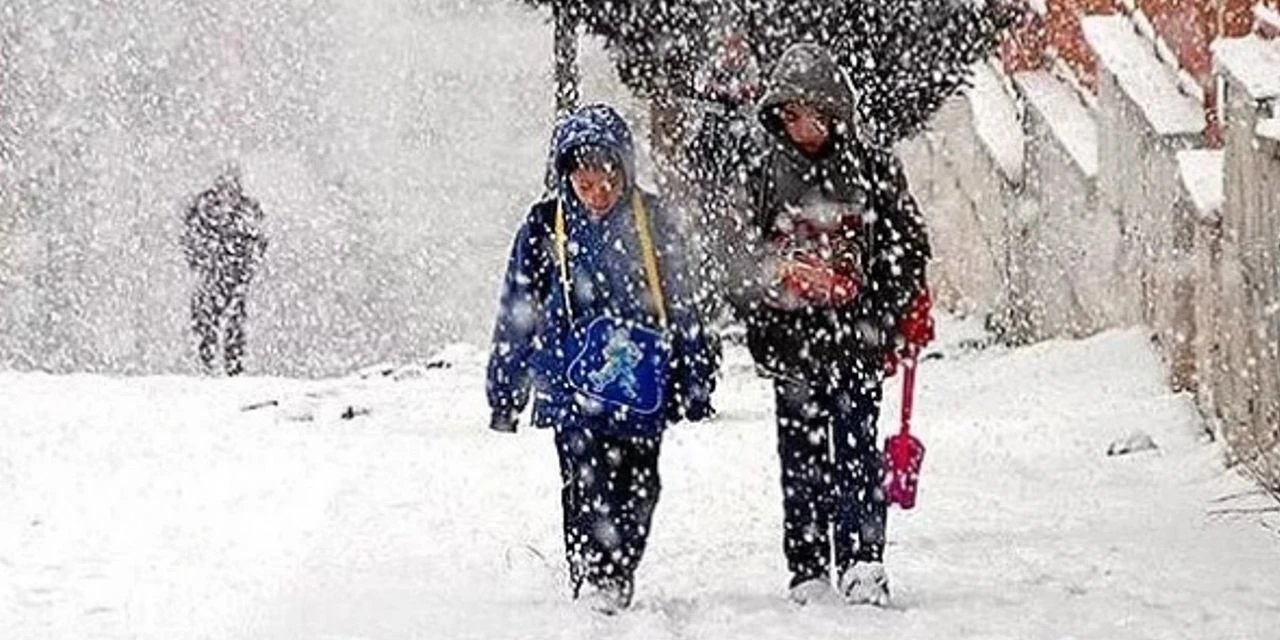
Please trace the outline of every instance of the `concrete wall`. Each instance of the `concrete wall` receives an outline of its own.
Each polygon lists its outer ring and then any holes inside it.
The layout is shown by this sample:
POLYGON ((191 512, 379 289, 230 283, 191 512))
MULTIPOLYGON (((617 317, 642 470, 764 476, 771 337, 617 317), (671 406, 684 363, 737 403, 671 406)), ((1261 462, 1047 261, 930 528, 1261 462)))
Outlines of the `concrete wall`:
POLYGON ((1082 98, 1077 90, 1046 71, 1020 72, 1005 82, 980 81, 967 97, 945 107, 934 132, 902 145, 915 190, 927 214, 937 255, 930 277, 945 306, 988 315, 1011 341, 1078 336, 1109 328, 1145 324, 1167 365, 1172 389, 1192 392, 1216 434, 1225 439, 1232 457, 1280 487, 1280 234, 1280 138, 1274 132, 1280 95, 1280 42, 1250 39, 1224 45, 1235 53, 1217 56, 1226 87, 1224 150, 1205 150, 1204 117, 1198 98, 1181 93, 1177 79, 1122 17, 1086 18, 1085 31, 1099 57, 1098 96, 1082 98), (993 122, 1016 128, 1020 167, 1009 167, 1009 143, 985 134, 993 122), (1002 96, 1014 105, 1012 116, 990 105, 1002 96))
POLYGON ((1225 82, 1224 195, 1214 279, 1220 286, 1204 291, 1219 312, 1205 319, 1200 329, 1216 336, 1218 341, 1200 381, 1205 390, 1203 406, 1207 413, 1219 420, 1220 430, 1241 461, 1255 466, 1274 478, 1280 478, 1277 444, 1280 437, 1280 266, 1280 141, 1259 133, 1259 122, 1276 114, 1276 104, 1280 99, 1280 42, 1245 38, 1226 42, 1217 48, 1219 71, 1225 82))
POLYGON ((1000 172, 991 155, 985 152, 972 124, 972 112, 964 101, 954 101, 943 108, 936 131, 908 142, 900 149, 916 196, 926 216, 934 253, 930 281, 939 304, 960 314, 983 314, 1006 308, 1009 283, 1007 244, 1004 240, 1014 188, 1000 172))
POLYGON ((934 253, 929 279, 939 305, 956 313, 986 316, 997 333, 1009 335, 1016 325, 1026 325, 1012 315, 1013 301, 1022 289, 1013 285, 1015 276, 1008 238, 1014 227, 1013 211, 1018 208, 1021 188, 1022 138, 1020 134, 1001 140, 990 134, 1019 126, 1013 101, 996 82, 997 76, 984 67, 969 98, 950 101, 938 114, 932 131, 903 143, 899 149, 915 194, 927 220, 934 253))
POLYGON ((1114 262, 1120 236, 1114 221, 1100 215, 1097 173, 1097 126, 1073 90, 1044 71, 1018 73, 1014 84, 1025 105, 1023 124, 1027 142, 1021 242, 1015 243, 1015 252, 1023 266, 1021 283, 1025 292, 1019 297, 1027 308, 1032 338, 1087 335, 1108 324, 1117 314, 1112 308, 1112 279, 1106 266, 1114 262))

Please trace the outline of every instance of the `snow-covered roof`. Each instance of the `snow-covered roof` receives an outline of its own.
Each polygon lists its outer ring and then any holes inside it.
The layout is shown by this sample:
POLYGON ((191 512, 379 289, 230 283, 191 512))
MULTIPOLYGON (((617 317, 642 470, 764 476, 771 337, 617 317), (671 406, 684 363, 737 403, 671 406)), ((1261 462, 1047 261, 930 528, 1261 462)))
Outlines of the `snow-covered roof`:
POLYGON ((1114 75, 1122 90, 1134 101, 1157 134, 1164 135, 1198 134, 1205 126, 1203 110, 1196 101, 1179 90, 1175 72, 1160 62, 1155 55, 1152 45, 1137 34, 1125 16, 1088 16, 1081 21, 1087 40, 1107 71, 1114 75))
POLYGON ((986 147, 1005 177, 1012 182, 1021 182, 1023 173, 1024 161, 1024 141, 1023 130, 1018 118, 1016 105, 1012 97, 1007 93, 997 72, 985 63, 974 64, 973 87, 966 93, 971 108, 977 136, 986 147))
POLYGON ((1096 176, 1098 168, 1098 135, 1096 122, 1073 88, 1043 70, 1015 74, 1014 80, 1027 102, 1041 114, 1055 137, 1059 140, 1077 166, 1089 177, 1096 176))
POLYGON ((1264 39, 1255 35, 1245 37, 1220 39, 1212 44, 1217 68, 1226 73, 1237 82, 1255 99, 1280 97, 1280 42, 1264 39))
POLYGON ((1224 201, 1224 155, 1222 150, 1183 150, 1176 154, 1181 182, 1185 191, 1203 218, 1212 217, 1220 212, 1224 201))

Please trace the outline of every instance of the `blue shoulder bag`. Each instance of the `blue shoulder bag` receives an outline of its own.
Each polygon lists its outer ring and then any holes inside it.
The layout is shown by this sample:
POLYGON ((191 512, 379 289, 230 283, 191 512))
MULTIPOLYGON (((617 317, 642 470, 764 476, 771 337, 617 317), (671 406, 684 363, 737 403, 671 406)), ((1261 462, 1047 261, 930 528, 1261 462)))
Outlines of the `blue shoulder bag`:
MULTIPOLYGON (((566 374, 569 385, 580 394, 610 409, 647 416, 660 415, 665 407, 672 347, 667 333, 668 317, 655 248, 649 225, 648 213, 638 192, 633 191, 632 206, 643 256, 645 275, 661 326, 655 328, 638 322, 603 316, 593 319, 573 320, 571 354, 566 374)), ((555 241, 566 308, 573 319, 567 249, 567 224, 562 204, 558 204, 555 222, 555 241)))

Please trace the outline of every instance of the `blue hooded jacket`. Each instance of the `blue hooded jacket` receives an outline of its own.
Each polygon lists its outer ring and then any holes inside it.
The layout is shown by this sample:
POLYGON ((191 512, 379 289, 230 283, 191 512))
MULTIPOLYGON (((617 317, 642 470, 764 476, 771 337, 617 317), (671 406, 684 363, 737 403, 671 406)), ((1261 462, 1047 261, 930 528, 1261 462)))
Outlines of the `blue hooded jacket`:
POLYGON ((653 194, 639 192, 649 216, 666 305, 672 349, 665 410, 646 416, 631 412, 593 410, 577 396, 565 377, 572 354, 566 352, 574 324, 604 316, 658 326, 658 315, 648 287, 632 203, 635 180, 634 145, 626 122, 609 106, 591 105, 576 111, 559 122, 553 137, 550 169, 555 181, 555 196, 534 205, 517 234, 510 254, 488 368, 487 392, 495 429, 511 429, 533 393, 535 426, 590 427, 623 434, 657 433, 668 423, 684 419, 699 420, 708 416, 717 363, 692 304, 692 289, 681 244, 681 237, 653 194), (571 153, 581 147, 591 147, 611 153, 625 173, 625 189, 613 210, 601 219, 592 219, 574 192, 565 169, 571 153), (566 217, 571 309, 566 308, 564 287, 556 251, 554 227, 558 200, 566 217))

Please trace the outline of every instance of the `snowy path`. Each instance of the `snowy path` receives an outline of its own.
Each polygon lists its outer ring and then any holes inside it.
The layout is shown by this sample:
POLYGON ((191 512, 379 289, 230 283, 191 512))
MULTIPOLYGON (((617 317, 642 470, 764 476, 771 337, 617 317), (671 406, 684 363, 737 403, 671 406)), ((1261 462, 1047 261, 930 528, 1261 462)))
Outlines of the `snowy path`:
POLYGON ((410 380, 336 381, 137 379, 0 374, 0 639, 165 638, 343 639, 460 638, 1275 638, 1280 631, 1280 538, 1255 516, 1213 517, 1211 510, 1262 505, 1246 484, 1221 468, 1215 448, 1200 441, 1190 403, 1163 390, 1158 366, 1139 332, 1109 333, 1084 342, 1046 344, 1015 351, 968 352, 955 346, 965 327, 950 323, 941 358, 922 367, 918 430, 930 448, 919 509, 891 515, 889 562, 897 603, 893 609, 793 608, 784 601, 776 462, 766 387, 735 353, 720 397, 717 423, 672 431, 662 461, 665 488, 633 612, 605 620, 565 604, 559 592, 558 479, 548 433, 527 431, 510 438, 485 432, 479 360, 410 380), (1107 459, 1107 443, 1136 427, 1149 431, 1163 447, 1159 452, 1107 459), (273 397, 283 405, 244 413, 242 405, 273 397), (341 419, 348 406, 372 413, 341 419))

